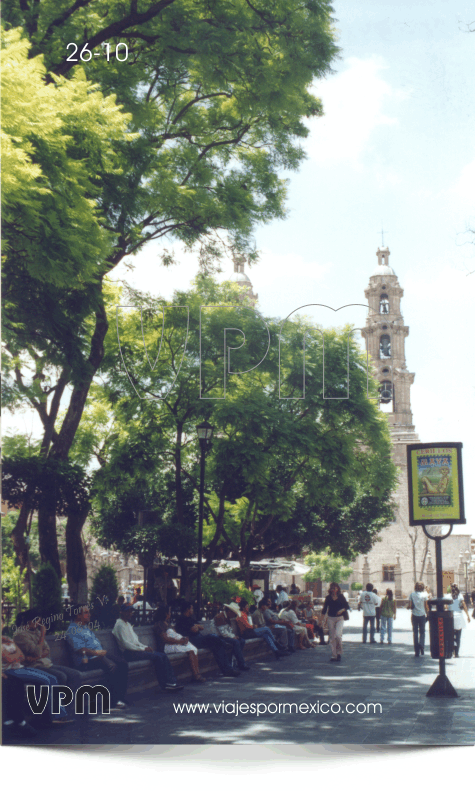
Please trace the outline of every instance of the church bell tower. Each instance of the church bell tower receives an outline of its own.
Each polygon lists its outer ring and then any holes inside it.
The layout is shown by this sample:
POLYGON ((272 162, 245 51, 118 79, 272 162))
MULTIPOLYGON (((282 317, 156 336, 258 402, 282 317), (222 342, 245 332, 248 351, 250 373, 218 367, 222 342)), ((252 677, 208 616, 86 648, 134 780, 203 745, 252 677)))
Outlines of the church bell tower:
POLYGON ((385 406, 392 436, 405 436, 404 443, 417 442, 411 408, 410 391, 415 375, 407 370, 405 351, 405 340, 409 333, 409 327, 405 325, 401 310, 401 300, 403 292, 396 275, 389 263, 390 252, 388 248, 383 246, 376 251, 378 262, 370 278, 368 287, 364 293, 369 305, 369 313, 362 334, 376 370, 376 376, 380 383, 380 403, 385 406))

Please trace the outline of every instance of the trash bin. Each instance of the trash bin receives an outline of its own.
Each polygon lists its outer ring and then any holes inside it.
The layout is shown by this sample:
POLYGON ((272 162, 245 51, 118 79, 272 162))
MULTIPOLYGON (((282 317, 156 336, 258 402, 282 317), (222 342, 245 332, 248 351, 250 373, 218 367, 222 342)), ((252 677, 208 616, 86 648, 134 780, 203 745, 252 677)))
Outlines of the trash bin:
POLYGON ((450 659, 453 653, 454 643, 453 611, 443 611, 443 604, 451 602, 453 600, 443 599, 438 600, 430 600, 429 606, 435 605, 434 609, 429 611, 430 646, 431 656, 434 659, 450 659))

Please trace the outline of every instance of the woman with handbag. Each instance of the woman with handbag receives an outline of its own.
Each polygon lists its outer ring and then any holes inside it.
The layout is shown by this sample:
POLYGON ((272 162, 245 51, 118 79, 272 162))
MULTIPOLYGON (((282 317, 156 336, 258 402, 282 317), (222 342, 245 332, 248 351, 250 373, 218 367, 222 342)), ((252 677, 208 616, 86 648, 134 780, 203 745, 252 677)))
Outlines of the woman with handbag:
POLYGON ((337 583, 331 582, 329 589, 328 594, 325 600, 322 612, 329 629, 329 641, 331 646, 332 652, 331 662, 341 661, 343 625, 344 621, 349 619, 348 611, 349 605, 342 593, 340 587, 337 583))

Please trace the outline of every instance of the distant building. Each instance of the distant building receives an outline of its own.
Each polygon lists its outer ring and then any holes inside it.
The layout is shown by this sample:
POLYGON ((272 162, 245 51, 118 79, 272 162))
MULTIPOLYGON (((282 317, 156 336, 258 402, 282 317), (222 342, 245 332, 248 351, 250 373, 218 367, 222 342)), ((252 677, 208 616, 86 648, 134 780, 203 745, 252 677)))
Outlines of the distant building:
MULTIPOLYGON (((420 442, 413 421, 410 399, 410 389, 416 375, 406 368, 405 340, 409 334, 409 327, 405 325, 401 310, 402 289, 395 273, 389 263, 390 251, 386 246, 377 249, 378 263, 371 275, 365 293, 370 309, 362 334, 376 370, 376 376, 380 383, 380 406, 387 414, 393 445, 393 460, 399 470, 399 486, 395 494, 397 509, 395 522, 382 531, 368 554, 359 556, 353 566, 354 570, 349 582, 372 583, 379 592, 391 587, 397 597, 406 597, 413 589, 415 580, 421 580, 436 593, 434 543, 425 536, 421 527, 410 527, 408 520, 408 502, 406 448, 408 444, 420 442)), ((444 588, 453 581, 465 590, 465 562, 471 554, 471 538, 467 535, 452 535, 442 542, 444 588)), ((446 438, 434 438, 441 441, 446 438)))
POLYGON ((244 266, 246 260, 244 256, 240 255, 233 255, 234 267, 234 273, 231 279, 232 280, 242 287, 243 294, 248 297, 253 306, 257 303, 258 295, 254 294, 251 281, 247 274, 245 273, 244 266))

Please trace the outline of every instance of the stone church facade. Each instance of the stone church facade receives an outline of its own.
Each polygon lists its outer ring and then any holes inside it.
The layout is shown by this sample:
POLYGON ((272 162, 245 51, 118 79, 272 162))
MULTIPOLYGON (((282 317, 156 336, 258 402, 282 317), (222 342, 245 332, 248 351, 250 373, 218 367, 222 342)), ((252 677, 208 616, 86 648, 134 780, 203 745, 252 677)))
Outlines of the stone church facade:
MULTIPOLYGON (((393 444, 393 460, 399 471, 399 485, 394 495, 397 506, 394 522, 382 531, 368 554, 357 558, 349 582, 372 583, 379 593, 391 587, 397 597, 405 598, 413 589, 415 580, 421 580, 436 592, 434 543, 426 538, 421 527, 410 527, 408 520, 408 502, 406 448, 408 444, 420 442, 414 426, 409 392, 416 376, 406 369, 405 341, 409 334, 409 327, 405 325, 401 309, 403 293, 396 274, 389 263, 390 251, 386 246, 377 249, 378 264, 370 277, 365 294, 369 307, 365 328, 361 331, 380 383, 380 407, 386 412, 393 444)), ((442 544, 444 583, 456 582, 463 591, 465 587, 465 569, 463 561, 471 551, 470 537, 466 535, 451 535, 442 544)))

